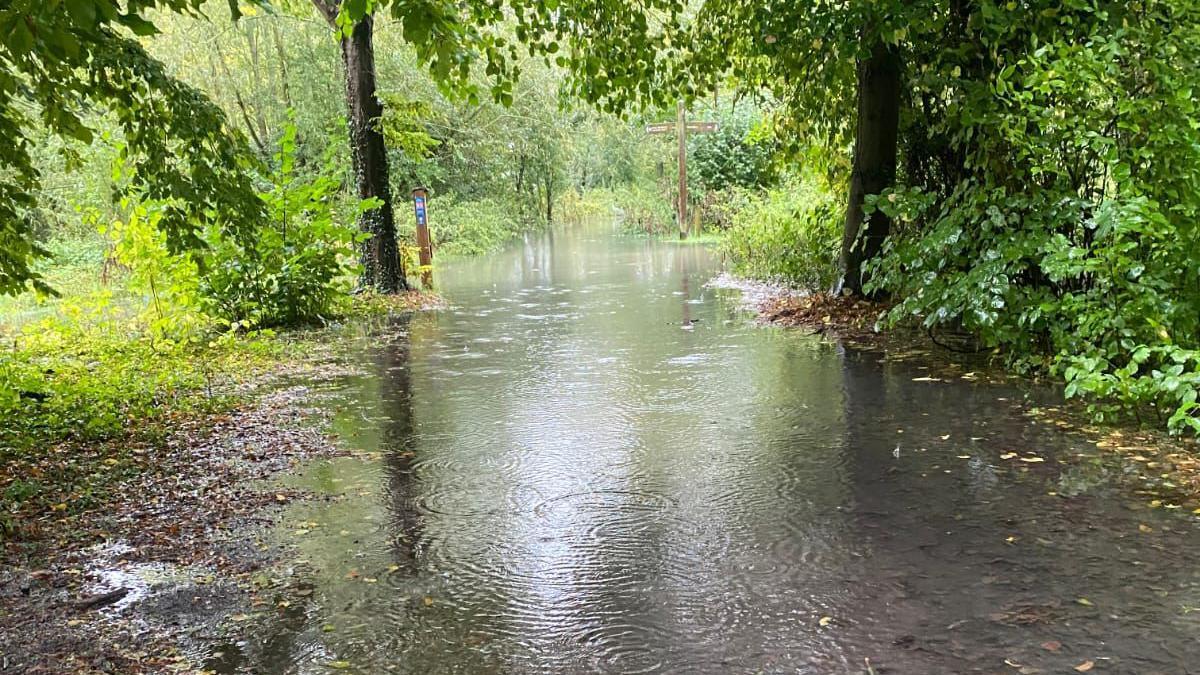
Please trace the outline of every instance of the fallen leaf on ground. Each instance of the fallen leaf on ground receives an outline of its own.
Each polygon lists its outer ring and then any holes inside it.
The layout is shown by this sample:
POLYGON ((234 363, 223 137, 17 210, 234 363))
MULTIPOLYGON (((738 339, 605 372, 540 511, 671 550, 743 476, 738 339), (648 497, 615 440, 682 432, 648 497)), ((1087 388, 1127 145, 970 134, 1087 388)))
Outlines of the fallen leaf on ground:
POLYGON ((1053 640, 1041 643, 1042 648, 1048 651, 1057 651, 1061 649, 1062 645, 1059 641, 1053 640))
POLYGON ((1094 661, 1088 660, 1081 663, 1074 667, 1074 670, 1081 672, 1087 672, 1093 669, 1094 665, 1094 661))
POLYGON ((832 622, 832 618, 828 616, 824 616, 819 619, 818 623, 822 627, 829 626, 832 622))

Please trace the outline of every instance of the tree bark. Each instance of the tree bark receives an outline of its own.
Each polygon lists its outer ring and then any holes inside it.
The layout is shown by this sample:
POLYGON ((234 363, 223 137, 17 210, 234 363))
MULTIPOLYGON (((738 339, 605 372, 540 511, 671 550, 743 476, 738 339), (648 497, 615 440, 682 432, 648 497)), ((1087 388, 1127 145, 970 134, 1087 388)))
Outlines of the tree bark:
POLYGON ((860 58, 857 65, 857 117, 853 158, 841 254, 842 277, 838 287, 862 295, 864 283, 863 264, 878 255, 890 228, 890 219, 877 209, 868 218, 863 211, 864 196, 881 192, 894 184, 896 173, 900 94, 900 58, 895 48, 872 37, 870 52, 866 58, 860 58))
MULTIPOLYGON (((359 229, 370 236, 362 243, 361 260, 363 267, 361 286, 392 294, 409 288, 398 250, 385 140, 377 124, 383 113, 383 106, 377 95, 373 35, 373 17, 368 15, 356 24, 349 37, 342 37, 340 42, 345 72, 349 135, 354 175, 359 199, 380 199, 380 206, 360 216, 359 229)), ((338 9, 337 0, 312 0, 331 25, 335 25, 338 9)))

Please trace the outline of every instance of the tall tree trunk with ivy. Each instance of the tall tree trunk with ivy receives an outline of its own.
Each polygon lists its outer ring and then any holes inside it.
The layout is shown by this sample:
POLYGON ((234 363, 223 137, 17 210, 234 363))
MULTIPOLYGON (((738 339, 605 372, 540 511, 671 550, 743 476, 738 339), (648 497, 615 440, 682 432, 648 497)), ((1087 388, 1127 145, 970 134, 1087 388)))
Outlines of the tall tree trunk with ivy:
MULTIPOLYGON (((408 289, 405 273, 398 250, 385 141, 378 124, 383 112, 382 103, 377 95, 373 35, 373 17, 368 14, 355 25, 349 36, 342 36, 340 42, 345 73, 349 136, 356 187, 360 199, 378 199, 381 203, 379 207, 365 212, 360 218, 360 230, 371 236, 362 243, 361 258, 363 268, 362 285, 388 294, 408 289)), ((338 3, 331 0, 313 0, 318 9, 337 31, 338 3)))
POLYGON ((890 231, 890 219, 877 209, 868 218, 863 209, 865 195, 880 193, 894 184, 896 174, 901 78, 900 57, 895 48, 873 36, 867 55, 857 62, 857 116, 852 166, 841 254, 842 277, 839 287, 862 295, 864 283, 863 265, 880 253, 883 241, 890 231))

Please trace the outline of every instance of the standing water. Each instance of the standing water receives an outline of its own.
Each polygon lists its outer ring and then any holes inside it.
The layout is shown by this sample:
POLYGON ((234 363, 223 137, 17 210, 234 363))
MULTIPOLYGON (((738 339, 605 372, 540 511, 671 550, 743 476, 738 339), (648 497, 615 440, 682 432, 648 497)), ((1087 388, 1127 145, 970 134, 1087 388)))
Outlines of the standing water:
POLYGON ((295 482, 336 497, 289 511, 284 536, 297 544, 299 585, 245 643, 213 656, 210 668, 271 673, 381 672, 410 673, 1039 673, 1200 673, 1200 538, 1186 519, 1146 508, 1111 486, 1113 469, 1090 460, 1059 461, 1094 448, 1020 414, 1021 391, 958 379, 933 381, 918 368, 793 331, 755 327, 738 308, 736 293, 705 287, 721 266, 713 253, 698 245, 621 238, 581 229, 543 236, 486 259, 458 262, 440 271, 441 290, 453 308, 400 323, 362 348, 366 373, 340 385, 335 430, 365 455, 313 464, 295 482))

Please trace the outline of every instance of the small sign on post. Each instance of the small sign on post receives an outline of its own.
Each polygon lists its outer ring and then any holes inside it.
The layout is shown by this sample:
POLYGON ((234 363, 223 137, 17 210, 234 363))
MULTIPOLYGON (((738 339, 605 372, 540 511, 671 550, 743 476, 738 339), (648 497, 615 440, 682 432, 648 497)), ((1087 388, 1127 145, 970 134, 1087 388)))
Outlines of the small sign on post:
POLYGON ((419 251, 419 260, 422 276, 422 284, 426 287, 432 287, 432 245, 427 216, 427 190, 421 186, 413 190, 414 209, 416 220, 416 238, 419 251))

